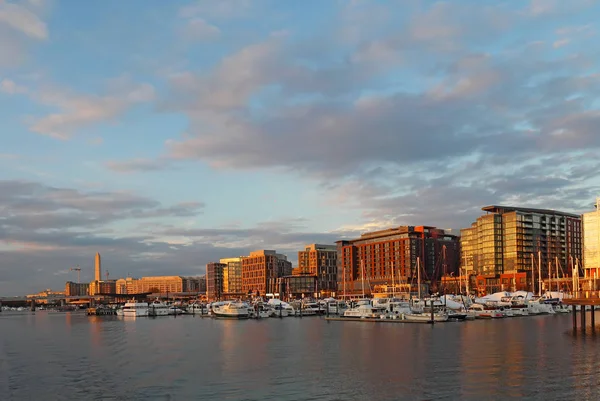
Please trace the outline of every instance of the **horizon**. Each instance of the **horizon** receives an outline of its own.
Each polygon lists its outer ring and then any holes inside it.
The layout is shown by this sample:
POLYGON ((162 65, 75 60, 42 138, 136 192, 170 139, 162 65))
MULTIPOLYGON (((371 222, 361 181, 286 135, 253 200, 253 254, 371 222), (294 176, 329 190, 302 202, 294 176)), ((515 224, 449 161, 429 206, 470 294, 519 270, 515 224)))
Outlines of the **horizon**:
POLYGON ((458 235, 482 214, 484 205, 512 205, 582 214, 593 210, 600 193, 598 123, 600 78, 595 21, 600 17, 600 4, 584 0, 567 2, 521 1, 480 2, 390 1, 294 2, 232 0, 167 2, 156 0, 93 3, 18 0, 0 2, 0 114, 4 124, 0 139, 0 297, 35 293, 46 288, 60 289, 78 276, 70 268, 81 267, 81 283, 93 280, 95 252, 102 254, 102 265, 113 277, 166 275, 201 276, 207 263, 261 249, 274 249, 296 264, 297 252, 310 243, 326 244, 390 227, 432 225, 458 235))

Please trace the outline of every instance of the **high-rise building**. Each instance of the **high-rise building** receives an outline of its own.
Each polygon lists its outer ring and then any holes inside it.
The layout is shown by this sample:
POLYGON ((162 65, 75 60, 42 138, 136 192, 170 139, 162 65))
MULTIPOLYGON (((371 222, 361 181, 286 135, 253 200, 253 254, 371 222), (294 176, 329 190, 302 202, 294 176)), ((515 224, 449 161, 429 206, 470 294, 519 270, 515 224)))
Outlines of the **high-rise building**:
POLYGON ((96 253, 95 258, 95 279, 96 281, 100 281, 102 280, 101 269, 101 257, 99 253, 96 253))
POLYGON ((242 261, 243 257, 236 257, 234 258, 226 258, 220 259, 220 263, 226 265, 223 269, 223 293, 228 294, 242 294, 242 261))
POLYGON ((304 275, 312 275, 317 277, 317 281, 318 291, 327 291, 329 292, 337 290, 337 247, 334 245, 311 244, 306 246, 304 250, 298 252, 298 267, 295 274, 304 275))
MULTIPOLYGON (((528 279, 531 285, 533 269, 541 270, 543 279, 556 276, 556 270, 561 278, 571 274, 571 260, 581 258, 582 250, 581 219, 579 215, 552 210, 492 205, 481 209, 487 213, 479 218, 470 227, 461 230, 461 260, 463 264, 463 271, 487 277, 492 284, 496 284, 502 274, 516 274, 520 272, 529 272, 528 279)), ((499 290, 499 286, 493 288, 499 290)))
POLYGON ((227 268, 227 264, 212 262, 206 265, 206 293, 207 299, 212 300, 220 300, 224 293, 223 286, 223 271, 227 268))
POLYGON ((276 253, 274 250, 261 250, 252 252, 249 256, 242 259, 242 291, 245 293, 252 293, 263 296, 268 293, 278 293, 277 278, 281 277, 291 275, 292 271, 292 266, 285 255, 276 253))
POLYGON ((364 234, 359 239, 337 241, 337 268, 338 291, 348 295, 364 292, 369 293, 372 286, 390 286, 415 282, 417 275, 417 261, 419 261, 422 282, 435 282, 445 274, 458 272, 459 241, 456 235, 447 234, 444 230, 429 226, 403 226, 364 234))
POLYGON ((583 264, 585 277, 598 279, 600 276, 600 196, 596 200, 596 210, 582 215, 583 225, 583 264))

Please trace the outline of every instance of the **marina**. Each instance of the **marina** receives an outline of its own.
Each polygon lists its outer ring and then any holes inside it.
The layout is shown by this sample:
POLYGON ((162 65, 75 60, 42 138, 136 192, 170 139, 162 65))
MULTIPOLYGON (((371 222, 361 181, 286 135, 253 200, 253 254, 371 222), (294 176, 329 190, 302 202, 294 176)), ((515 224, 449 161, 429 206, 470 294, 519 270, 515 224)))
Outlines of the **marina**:
POLYGON ((34 314, 8 311, 0 314, 0 323, 3 329, 0 354, 5 362, 0 367, 0 393, 8 395, 7 400, 48 399, 48 393, 65 395, 51 399, 199 399, 265 400, 464 399, 487 399, 490 393, 511 398, 547 399, 547 388, 552 389, 553 399, 592 399, 596 376, 580 372, 595 372, 600 366, 600 354, 596 337, 590 335, 589 311, 587 316, 588 334, 571 335, 571 317, 565 314, 542 315, 525 318, 480 319, 463 323, 427 324, 383 324, 362 320, 331 321, 325 317, 250 319, 197 319, 201 314, 157 318, 108 316, 88 316, 83 312, 38 311, 34 314), (59 360, 63 368, 59 374, 48 366, 51 360, 59 360), (437 379, 427 381, 427 375, 437 379), (63 392, 68 382, 69 392, 63 392))

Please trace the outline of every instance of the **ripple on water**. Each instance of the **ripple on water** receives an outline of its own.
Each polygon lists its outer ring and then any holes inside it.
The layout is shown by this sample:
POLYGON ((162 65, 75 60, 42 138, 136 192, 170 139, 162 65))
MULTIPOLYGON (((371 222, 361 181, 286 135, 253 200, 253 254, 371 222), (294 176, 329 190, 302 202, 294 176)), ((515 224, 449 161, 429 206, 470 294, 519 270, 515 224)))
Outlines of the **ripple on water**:
POLYGON ((207 399, 232 400, 345 400, 486 399, 492 394, 509 398, 540 399, 556 398, 587 399, 595 397, 594 389, 599 385, 600 353, 596 337, 567 334, 571 323, 570 316, 555 316, 435 325, 371 324, 347 322, 326 322, 321 319, 269 319, 261 321, 221 321, 189 317, 154 319, 90 318, 83 314, 47 316, 17 316, 2 320, 2 334, 0 341, 0 390, 14 399, 169 400, 207 399))

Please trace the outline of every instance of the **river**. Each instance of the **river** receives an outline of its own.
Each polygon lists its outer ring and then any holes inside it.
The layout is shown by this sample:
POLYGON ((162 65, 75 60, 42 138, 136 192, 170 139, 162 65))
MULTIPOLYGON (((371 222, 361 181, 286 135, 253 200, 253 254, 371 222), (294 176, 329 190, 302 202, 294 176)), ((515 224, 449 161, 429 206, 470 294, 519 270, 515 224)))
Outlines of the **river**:
POLYGON ((530 399, 596 399, 600 389, 600 335, 571 334, 571 315, 541 316, 431 325, 421 324, 382 324, 355 322, 328 322, 318 317, 230 321, 188 316, 156 318, 89 317, 80 313, 41 312, 18 315, 3 311, 0 315, 0 400, 350 400, 408 400, 525 398, 530 399))

